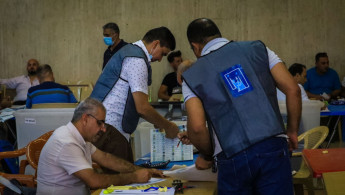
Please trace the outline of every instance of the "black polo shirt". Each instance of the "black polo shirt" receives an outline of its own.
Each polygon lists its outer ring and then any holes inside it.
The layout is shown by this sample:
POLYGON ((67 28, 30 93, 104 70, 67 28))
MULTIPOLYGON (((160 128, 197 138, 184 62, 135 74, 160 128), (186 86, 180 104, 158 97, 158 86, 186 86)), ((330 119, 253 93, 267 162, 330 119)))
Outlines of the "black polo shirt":
POLYGON ((111 46, 110 45, 104 53, 104 58, 102 70, 103 70, 107 63, 114 54, 120 49, 127 44, 128 44, 128 43, 124 41, 121 38, 121 40, 117 46, 116 46, 112 52, 110 49, 111 46))

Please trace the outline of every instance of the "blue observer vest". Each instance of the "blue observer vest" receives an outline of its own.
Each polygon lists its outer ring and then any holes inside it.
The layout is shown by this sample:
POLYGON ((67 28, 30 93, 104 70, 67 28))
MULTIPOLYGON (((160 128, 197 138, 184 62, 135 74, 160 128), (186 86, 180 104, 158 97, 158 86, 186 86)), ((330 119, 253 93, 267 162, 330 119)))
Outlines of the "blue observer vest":
POLYGON ((261 41, 254 41, 252 42, 231 42, 216 50, 198 59, 183 75, 184 81, 198 97, 201 101, 205 110, 208 123, 214 130, 220 143, 222 149, 228 158, 254 144, 276 135, 284 133, 282 117, 281 117, 276 96, 276 89, 275 82, 270 71, 266 47, 261 41))
MULTIPOLYGON (((148 85, 151 85, 151 78, 152 72, 150 64, 147 59, 145 52, 138 46, 132 44, 128 44, 122 48, 117 52, 113 56, 109 61, 100 76, 95 85, 94 89, 91 94, 90 97, 94 98, 102 102, 103 102, 108 94, 112 89, 119 79, 124 80, 122 81, 128 82, 120 77, 122 69, 122 63, 126 57, 135 57, 144 59, 148 69, 148 85)), ((122 125, 123 131, 129 134, 133 133, 137 126, 140 117, 137 112, 132 94, 129 87, 127 99, 122 120, 122 125)))

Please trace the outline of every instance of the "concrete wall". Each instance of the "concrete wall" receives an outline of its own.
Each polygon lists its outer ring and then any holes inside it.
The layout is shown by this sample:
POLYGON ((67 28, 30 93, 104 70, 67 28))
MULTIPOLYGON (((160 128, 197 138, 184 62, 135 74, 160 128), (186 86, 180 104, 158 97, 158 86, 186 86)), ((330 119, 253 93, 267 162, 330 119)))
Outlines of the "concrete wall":
MULTIPOLYGON (((40 62, 52 65, 57 82, 62 82, 83 80, 96 81, 101 71, 103 53, 106 48, 102 39, 102 25, 111 21, 115 22, 119 25, 121 32, 121 37, 128 42, 138 41, 149 29, 160 26, 167 26, 174 34, 177 41, 177 49, 181 50, 184 58, 195 59, 186 38, 186 27, 194 18, 205 17, 213 19, 219 27, 224 37, 234 40, 254 40, 259 39, 265 42, 267 46, 278 54, 288 66, 295 62, 303 63, 310 67, 314 66, 314 57, 317 52, 324 51, 329 53, 330 66, 336 70, 341 78, 345 76, 345 57, 344 53, 345 41, 345 1, 341 0, 169 0, 69 0, 0 0, 0 78, 6 78, 24 74, 26 62, 29 58, 37 58, 40 62)), ((153 73, 153 101, 157 98, 156 93, 165 74, 170 71, 166 58, 160 62, 152 63, 153 73)))

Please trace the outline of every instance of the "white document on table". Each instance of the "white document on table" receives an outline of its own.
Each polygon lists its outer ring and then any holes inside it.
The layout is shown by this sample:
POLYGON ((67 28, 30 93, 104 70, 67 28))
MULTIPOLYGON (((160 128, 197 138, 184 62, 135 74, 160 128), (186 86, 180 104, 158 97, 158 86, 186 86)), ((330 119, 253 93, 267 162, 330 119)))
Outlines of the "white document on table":
POLYGON ((137 183, 126 185, 129 186, 135 187, 138 186, 151 185, 157 183, 165 181, 165 179, 159 178, 152 178, 146 183, 137 183))
POLYGON ((185 180, 192 181, 217 181, 217 173, 213 173, 212 170, 213 169, 200 170, 196 169, 195 165, 192 165, 187 167, 178 169, 171 171, 163 171, 163 173, 165 176, 169 176, 175 179, 185 180))

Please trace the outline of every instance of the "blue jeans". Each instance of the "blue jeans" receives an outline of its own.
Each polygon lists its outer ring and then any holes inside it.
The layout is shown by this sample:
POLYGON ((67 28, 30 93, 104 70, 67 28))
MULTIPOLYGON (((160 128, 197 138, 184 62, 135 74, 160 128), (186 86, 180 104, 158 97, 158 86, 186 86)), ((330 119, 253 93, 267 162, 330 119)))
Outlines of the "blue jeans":
POLYGON ((221 195, 251 195, 255 194, 266 195, 294 195, 293 188, 291 169, 289 158, 289 153, 286 138, 281 138, 273 137, 258 143, 239 153, 228 159, 223 152, 217 155, 218 161, 218 193, 221 195))

